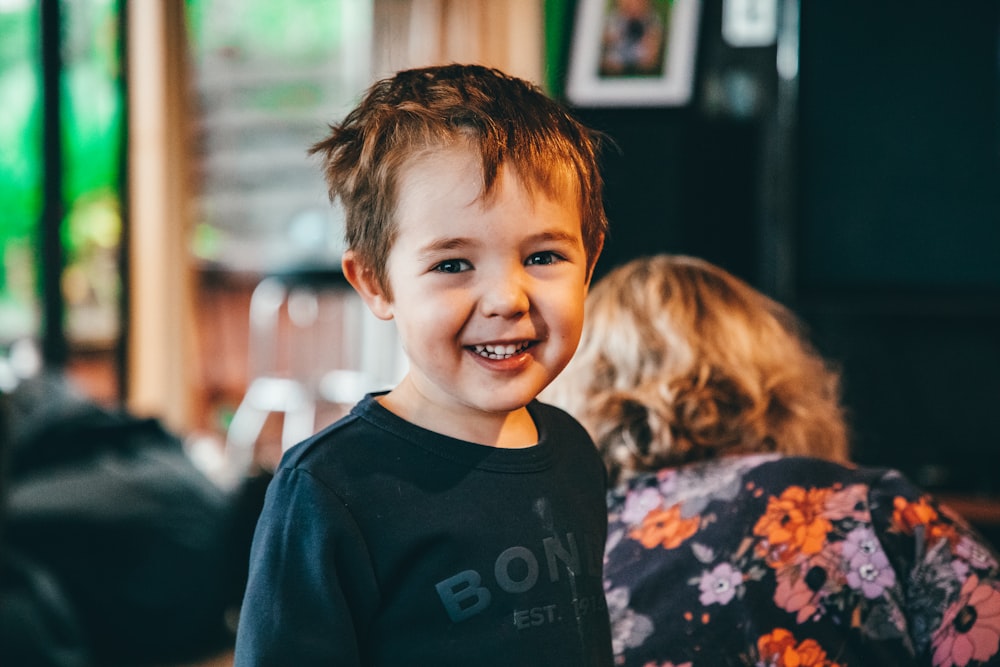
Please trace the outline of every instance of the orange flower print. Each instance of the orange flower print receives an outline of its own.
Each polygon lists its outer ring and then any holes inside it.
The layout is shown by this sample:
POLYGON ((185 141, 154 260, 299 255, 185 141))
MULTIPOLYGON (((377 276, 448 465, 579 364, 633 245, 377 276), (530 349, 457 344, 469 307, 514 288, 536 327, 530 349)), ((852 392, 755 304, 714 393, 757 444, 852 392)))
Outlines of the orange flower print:
POLYGON ((837 663, 827 659, 827 654, 815 640, 809 639, 797 643, 795 638, 788 630, 781 628, 776 628, 773 632, 758 639, 757 645, 760 657, 760 664, 768 665, 772 667, 840 667, 837 663))
POLYGON ((698 530, 700 523, 700 517, 696 516, 686 519, 682 518, 679 504, 668 509, 656 508, 650 511, 643 520, 641 525, 630 532, 630 537, 640 542, 645 548, 650 549, 660 546, 666 549, 675 549, 698 530))
POLYGON ((762 661, 766 664, 782 665, 787 664, 774 659, 794 650, 796 642, 794 637, 790 631, 782 628, 777 628, 771 633, 760 637, 757 642, 758 650, 762 661))
POLYGON ((894 500, 893 524, 907 534, 912 534, 916 527, 927 525, 938 520, 938 514, 934 508, 929 505, 925 497, 915 502, 910 502, 898 495, 894 500))
POLYGON ((815 666, 832 667, 835 663, 827 659, 827 654, 815 640, 807 639, 796 646, 795 652, 797 661, 791 664, 804 667, 815 666))
POLYGON ((939 514, 929 503, 927 498, 923 497, 914 502, 907 501, 904 497, 897 496, 894 500, 893 524, 897 530, 907 534, 912 534, 919 528, 923 529, 928 546, 932 546, 942 539, 948 539, 953 546, 959 541, 958 533, 952 525, 941 522, 939 514))
POLYGON ((981 584, 977 575, 971 575, 964 583, 958 598, 945 612, 941 625, 934 635, 932 642, 934 648, 933 665, 940 667, 964 667, 971 661, 983 662, 996 655, 1000 649, 1000 592, 988 584, 981 584))
POLYGON ((774 566, 790 562, 800 554, 808 556, 818 553, 826 542, 827 535, 832 528, 830 521, 822 512, 830 489, 806 489, 796 486, 787 488, 778 498, 769 498, 765 514, 759 519, 753 530, 754 534, 764 538, 760 550, 766 557, 770 565, 774 566))

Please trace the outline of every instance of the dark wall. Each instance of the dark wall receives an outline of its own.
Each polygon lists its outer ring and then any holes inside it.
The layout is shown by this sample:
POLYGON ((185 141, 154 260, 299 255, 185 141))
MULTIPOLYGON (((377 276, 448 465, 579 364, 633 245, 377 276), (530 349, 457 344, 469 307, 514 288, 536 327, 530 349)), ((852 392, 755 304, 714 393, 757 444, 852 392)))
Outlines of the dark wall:
POLYGON ((919 289, 1000 287, 1000 135, 1000 111, 997 100, 1000 89, 1000 4, 992 0, 965 0, 956 4, 918 2, 804 2, 802 17, 800 108, 802 224, 800 276, 803 289, 852 288, 919 289))
POLYGON ((844 364, 847 402, 851 408, 858 459, 901 466, 925 486, 1000 496, 1000 434, 993 422, 1000 403, 1000 19, 1000 3, 990 0, 943 4, 919 0, 915 2, 804 2, 802 15, 799 158, 800 169, 797 280, 798 309, 808 317, 825 351, 844 364))
POLYGON ((793 307, 806 320, 821 351, 842 366, 857 461, 898 466, 929 488, 1000 496, 1000 431, 994 425, 1000 396, 1000 2, 980 0, 946 4, 924 0, 802 2, 799 71, 791 120, 777 113, 790 91, 778 92, 774 48, 735 49, 725 46, 720 36, 721 0, 704 0, 694 100, 683 108, 576 109, 581 119, 613 136, 621 150, 606 155, 607 207, 613 230, 597 274, 634 256, 658 252, 691 253, 716 262, 793 307), (740 76, 758 95, 750 106, 717 94, 740 76), (775 208, 792 212, 775 225, 775 208), (776 266, 775 257, 791 258, 789 266, 776 266))
POLYGON ((699 23, 704 38, 699 41, 698 68, 692 102, 682 107, 650 108, 576 108, 576 113, 585 123, 607 133, 614 143, 605 150, 606 205, 611 232, 597 269, 597 275, 639 254, 666 252, 693 254, 709 259, 750 280, 758 279, 760 147, 765 132, 761 118, 773 77, 774 48, 728 50, 720 40, 721 2, 706 2, 699 23), (732 70, 757 79, 761 107, 731 114, 724 101, 706 102, 702 90, 732 70))
POLYGON ((755 278, 757 171, 760 130, 753 124, 708 120, 688 110, 635 110, 605 109, 578 111, 583 121, 607 132, 615 141, 615 146, 605 151, 606 204, 611 232, 598 265, 597 275, 641 253, 671 252, 699 255, 724 266, 746 278, 755 278))

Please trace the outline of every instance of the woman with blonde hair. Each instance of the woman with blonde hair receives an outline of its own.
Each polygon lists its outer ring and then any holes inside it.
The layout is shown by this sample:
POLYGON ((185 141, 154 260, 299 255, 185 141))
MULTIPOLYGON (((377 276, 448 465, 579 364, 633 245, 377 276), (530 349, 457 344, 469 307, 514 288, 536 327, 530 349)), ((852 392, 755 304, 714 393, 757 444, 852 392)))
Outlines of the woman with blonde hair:
POLYGON ((848 432, 840 399, 839 374, 810 344, 801 323, 788 309, 722 269, 698 258, 663 255, 636 259, 612 271, 594 285, 588 297, 584 332, 576 356, 541 398, 569 410, 589 430, 605 460, 614 489, 609 495, 609 533, 605 559, 605 591, 612 621, 617 664, 645 667, 740 665, 1000 665, 1000 581, 997 554, 964 521, 895 470, 855 466, 848 462, 848 432))

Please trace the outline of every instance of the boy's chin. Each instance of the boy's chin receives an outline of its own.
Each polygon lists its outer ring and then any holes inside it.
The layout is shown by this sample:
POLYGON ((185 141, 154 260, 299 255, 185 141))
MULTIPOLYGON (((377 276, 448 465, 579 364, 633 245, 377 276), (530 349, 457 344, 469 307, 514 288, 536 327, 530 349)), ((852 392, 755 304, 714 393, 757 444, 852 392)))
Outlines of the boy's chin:
POLYGON ((532 390, 514 391, 506 391, 502 390, 492 391, 483 388, 483 390, 475 392, 468 396, 466 404, 483 413, 500 416, 508 415, 524 409, 536 397, 537 392, 532 390))

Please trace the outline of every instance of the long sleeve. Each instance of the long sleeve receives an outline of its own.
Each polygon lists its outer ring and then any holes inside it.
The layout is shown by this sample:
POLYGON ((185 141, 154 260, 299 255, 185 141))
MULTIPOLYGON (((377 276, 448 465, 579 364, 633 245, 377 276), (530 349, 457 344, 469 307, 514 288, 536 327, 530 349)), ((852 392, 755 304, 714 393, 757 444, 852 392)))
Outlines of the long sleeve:
POLYGON ((601 579, 601 557, 607 529, 603 466, 585 431, 564 413, 533 403, 541 438, 537 446, 521 449, 492 448, 449 438, 406 423, 369 397, 339 422, 287 451, 269 488, 252 547, 249 579, 237 636, 236 663, 239 667, 338 665, 528 665, 603 666, 611 664, 609 629, 601 579))
POLYGON ((337 497, 304 470, 282 469, 271 483, 252 546, 250 572, 237 635, 235 664, 239 667, 282 665, 305 667, 313 665, 360 665, 366 662, 356 639, 365 632, 365 625, 378 602, 378 591, 363 540, 348 511, 337 497))
POLYGON ((997 554, 960 518, 894 470, 840 465, 811 458, 766 455, 733 458, 640 476, 612 495, 605 577, 616 654, 626 667, 664 664, 706 666, 759 664, 858 667, 873 665, 965 667, 1000 664, 1000 573, 997 554))
POLYGON ((928 656, 930 665, 1000 665, 1000 573, 997 554, 963 519, 899 474, 890 472, 872 485, 870 497, 873 528, 891 563, 903 592, 904 607, 910 636, 917 654, 928 656))

